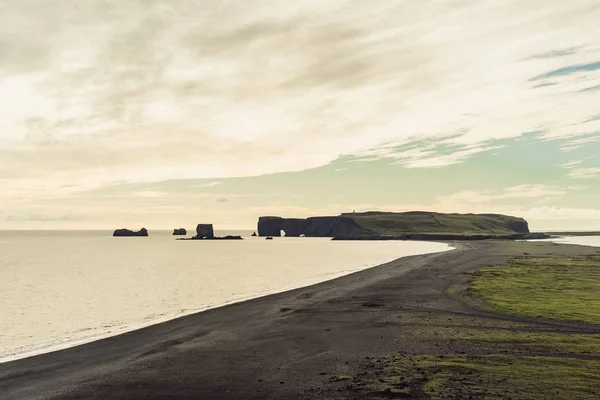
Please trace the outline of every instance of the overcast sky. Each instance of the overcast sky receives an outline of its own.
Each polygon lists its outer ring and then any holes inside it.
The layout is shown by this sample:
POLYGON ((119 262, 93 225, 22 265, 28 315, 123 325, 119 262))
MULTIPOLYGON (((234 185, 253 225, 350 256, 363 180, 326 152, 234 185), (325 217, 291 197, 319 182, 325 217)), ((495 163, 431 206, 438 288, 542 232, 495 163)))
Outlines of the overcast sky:
POLYGON ((259 215, 305 216, 374 209, 401 211, 418 209, 448 212, 501 212, 527 217, 533 229, 600 229, 600 3, 596 0, 369 0, 80 0, 0 0, 0 229, 172 228, 210 221, 220 229, 253 228, 259 215))

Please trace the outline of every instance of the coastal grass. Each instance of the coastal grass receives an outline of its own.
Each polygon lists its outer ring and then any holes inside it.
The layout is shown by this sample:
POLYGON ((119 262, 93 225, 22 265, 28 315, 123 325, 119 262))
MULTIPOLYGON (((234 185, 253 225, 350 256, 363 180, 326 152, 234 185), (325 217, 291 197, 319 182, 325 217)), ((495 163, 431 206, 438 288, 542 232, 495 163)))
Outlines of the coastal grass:
MULTIPOLYGON (((425 398, 433 400, 450 399, 524 400, 551 399, 576 399, 585 400, 600 399, 600 329, 577 329, 578 323, 600 324, 600 255, 571 257, 555 256, 516 258, 503 265, 488 267, 473 272, 467 293, 490 309, 507 314, 575 322, 575 325, 562 327, 525 320, 516 320, 486 315, 420 311, 398 315, 399 327, 394 346, 413 350, 417 342, 417 351, 401 352, 377 359, 371 358, 366 369, 369 373, 355 383, 364 390, 388 397, 425 398)), ((454 296, 463 289, 459 286, 452 286, 448 291, 454 296)))
POLYGON ((531 317, 537 317, 600 324, 600 255, 572 257, 527 257, 514 259, 503 265, 479 269, 473 273, 470 294, 486 302, 492 310, 502 313, 531 317))
POLYGON ((465 355, 440 356, 429 355, 392 357, 382 361, 386 376, 370 382, 370 388, 381 393, 428 398, 432 400, 470 398, 491 400, 496 399, 530 400, 545 399, 574 399, 587 400, 598 399, 600 395, 600 361, 590 360, 583 360, 555 357, 518 357, 502 355, 469 356, 465 355))
POLYGON ((516 233, 514 227, 526 225, 525 220, 515 217, 491 214, 448 214, 428 212, 410 212, 402 213, 380 212, 368 212, 364 213, 346 213, 341 216, 352 218, 362 227, 380 235, 394 235, 415 233, 422 234, 428 233, 433 234, 494 235, 498 236, 516 233))
POLYGON ((402 325, 395 345, 417 341, 425 348, 437 348, 437 354, 412 354, 395 355, 371 360, 372 367, 366 370, 378 369, 375 376, 356 382, 369 391, 392 397, 425 398, 435 400, 460 398, 529 400, 538 399, 596 399, 600 397, 600 334, 580 334, 553 332, 551 328, 512 321, 457 315, 433 315, 423 312, 401 317, 402 325))
POLYGON ((403 319, 403 327, 396 338, 396 342, 409 342, 418 336, 420 342, 434 346, 441 341, 456 349, 476 349, 478 353, 548 354, 578 356, 591 355, 600 356, 600 333, 563 333, 551 331, 550 328, 537 327, 510 321, 494 320, 460 316, 446 317, 417 314, 403 319))

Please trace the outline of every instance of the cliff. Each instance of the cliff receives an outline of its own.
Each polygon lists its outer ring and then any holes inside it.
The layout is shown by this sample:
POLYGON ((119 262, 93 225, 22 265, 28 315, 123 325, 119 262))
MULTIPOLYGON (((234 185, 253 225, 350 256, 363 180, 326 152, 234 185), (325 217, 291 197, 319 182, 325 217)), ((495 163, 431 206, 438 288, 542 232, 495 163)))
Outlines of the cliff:
POLYGON ((286 236, 298 237, 302 235, 308 237, 359 236, 368 235, 369 232, 356 223, 353 219, 339 216, 335 217, 312 217, 304 219, 296 218, 286 218, 268 216, 264 217, 260 217, 258 223, 258 236, 281 236, 282 230, 286 236))
POLYGON ((530 233, 527 221, 522 218, 497 214, 448 214, 432 212, 424 212, 416 211, 403 213, 381 212, 349 213, 341 215, 346 217, 351 218, 364 228, 376 235, 389 235, 394 236, 410 234, 433 234, 456 235, 501 235, 524 234, 530 233))
POLYGON ((497 214, 450 214, 417 211, 400 213, 384 212, 345 213, 338 216, 301 218, 284 218, 273 216, 260 217, 258 223, 258 236, 281 236, 281 231, 287 236, 332 237, 339 239, 404 240, 465 240, 541 238, 540 235, 530 234, 528 223, 522 218, 497 214))

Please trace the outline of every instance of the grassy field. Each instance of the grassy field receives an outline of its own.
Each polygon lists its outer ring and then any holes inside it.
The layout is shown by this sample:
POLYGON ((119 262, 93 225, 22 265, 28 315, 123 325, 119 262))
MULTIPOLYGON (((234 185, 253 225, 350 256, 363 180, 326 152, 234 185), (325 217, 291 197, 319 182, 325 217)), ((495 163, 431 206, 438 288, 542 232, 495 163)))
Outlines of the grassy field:
POLYGON ((469 356, 463 355, 443 356, 425 355, 423 356, 390 357, 384 360, 375 360, 374 363, 381 363, 388 373, 386 377, 371 383, 379 392, 434 400, 449 399, 478 399, 495 400, 516 399, 521 400, 560 399, 597 400, 600 393, 600 361, 581 360, 551 357, 518 357, 503 355, 469 356))
POLYGON ((449 345, 460 350, 476 348, 478 353, 483 354, 514 352, 526 354, 543 353, 565 354, 570 353, 578 355, 600 354, 600 329, 598 334, 566 334, 554 332, 551 328, 532 327, 531 325, 499 320, 489 320, 470 317, 459 317, 455 316, 449 319, 441 317, 421 314, 416 314, 409 318, 404 318, 402 322, 409 325, 410 329, 398 336, 398 340, 414 340, 415 336, 424 342, 435 343, 441 339, 449 345))
POLYGON ((393 354, 377 359, 371 358, 366 368, 367 373, 352 379, 355 385, 377 396, 439 400, 444 399, 511 399, 515 400, 562 399, 600 400, 600 255, 575 257, 535 257, 517 258, 503 265, 481 269, 471 274, 471 281, 466 293, 480 304, 497 312, 535 318, 531 321, 496 318, 488 318, 483 315, 453 315, 420 311, 401 316, 395 346, 412 348, 417 342, 422 351, 410 354, 393 354), (536 322, 538 318, 599 324, 598 328, 580 329, 570 323, 563 327, 536 322))
POLYGON ((524 316, 579 321, 600 324, 600 255, 568 258, 562 257, 522 258, 512 260, 508 264, 481 269, 474 272, 471 293, 485 301, 494 311, 524 316))
POLYGON ((466 235, 487 234, 501 235, 528 232, 526 221, 520 218, 502 215, 488 214, 448 214, 425 212, 392 213, 386 212, 368 212, 366 213, 346 213, 341 216, 353 218, 359 225, 380 235, 398 235, 410 233, 462 234, 466 235))

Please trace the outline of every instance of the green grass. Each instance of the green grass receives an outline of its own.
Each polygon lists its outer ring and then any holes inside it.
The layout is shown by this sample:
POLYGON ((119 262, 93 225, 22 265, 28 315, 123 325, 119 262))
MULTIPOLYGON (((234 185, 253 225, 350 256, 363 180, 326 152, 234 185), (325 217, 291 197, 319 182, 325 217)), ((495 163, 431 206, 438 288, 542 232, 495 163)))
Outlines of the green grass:
POLYGON ((517 230, 522 231, 527 225, 526 221, 520 218, 510 216, 490 214, 447 214, 428 212, 391 213, 387 212, 368 212, 366 213, 346 213, 341 216, 353 218, 359 225, 380 235, 396 235, 412 233, 458 234, 471 235, 479 234, 494 235, 504 235, 517 233, 517 230))
POLYGON ((529 352, 561 354, 594 355, 600 356, 600 334, 565 334, 545 331, 541 328, 533 328, 529 325, 515 323, 509 321, 476 319, 469 317, 452 317, 450 320, 446 317, 423 315, 415 315, 410 318, 403 319, 403 323, 407 324, 409 329, 398 334, 398 341, 411 341, 417 336, 421 343, 427 342, 436 343, 441 339, 448 343, 457 344, 464 348, 475 348, 479 351, 491 352, 518 351, 523 348, 529 352))
POLYGON ((516 357, 501 355, 475 356, 437 356, 428 355, 411 357, 395 357, 384 360, 383 367, 387 376, 369 383, 375 391, 416 396, 423 394, 431 400, 470 398, 491 400, 496 399, 530 400, 545 399, 562 399, 597 400, 600 396, 600 361, 579 360, 553 357, 516 357))
MULTIPOLYGON (((413 314, 399 316, 399 326, 395 346, 411 349, 417 340, 422 354, 385 357, 373 360, 367 371, 374 371, 355 383, 366 390, 393 397, 427 398, 432 400, 453 399, 518 400, 561 399, 600 400, 600 333, 564 333, 551 325, 475 316, 419 311, 413 314)), ((484 268, 473 273, 469 293, 483 299, 488 307, 501 312, 531 317, 540 317, 600 324, 600 255, 572 257, 535 257, 517 258, 503 265, 484 268)), ((448 290, 455 294, 461 289, 458 285, 448 290)))
POLYGON ((520 258, 512 260, 505 265, 489 267, 478 270, 474 273, 470 293, 485 301, 495 311, 523 316, 579 321, 596 324, 600 324, 600 255, 577 257, 552 257, 520 258))

